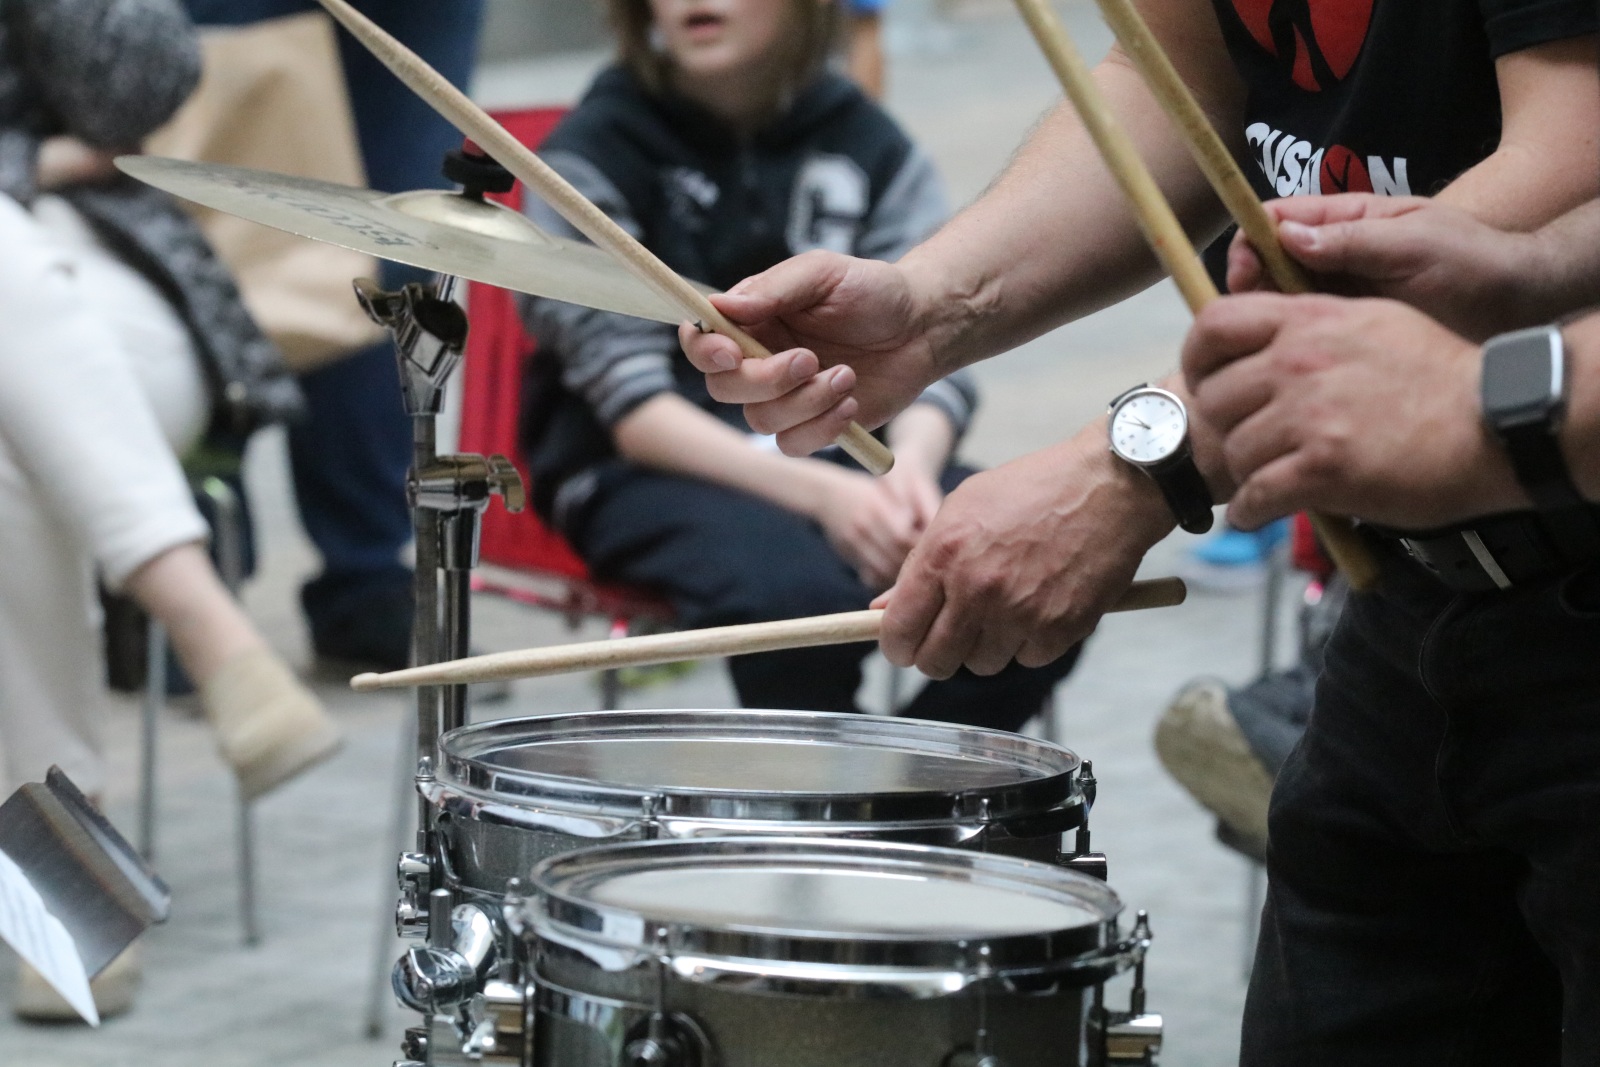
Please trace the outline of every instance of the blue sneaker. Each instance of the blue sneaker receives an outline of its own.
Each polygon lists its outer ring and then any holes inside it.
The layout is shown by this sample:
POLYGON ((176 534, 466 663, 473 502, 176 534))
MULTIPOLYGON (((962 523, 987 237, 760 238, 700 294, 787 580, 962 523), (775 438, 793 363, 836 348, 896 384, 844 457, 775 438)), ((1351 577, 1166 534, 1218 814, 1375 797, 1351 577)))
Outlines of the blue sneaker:
POLYGON ((1201 589, 1219 592, 1230 592, 1256 588, 1264 581, 1270 556, 1274 549, 1286 539, 1290 530, 1289 520, 1285 519, 1270 524, 1257 531, 1242 531, 1227 525, 1191 550, 1188 558, 1180 568, 1180 575, 1201 589))

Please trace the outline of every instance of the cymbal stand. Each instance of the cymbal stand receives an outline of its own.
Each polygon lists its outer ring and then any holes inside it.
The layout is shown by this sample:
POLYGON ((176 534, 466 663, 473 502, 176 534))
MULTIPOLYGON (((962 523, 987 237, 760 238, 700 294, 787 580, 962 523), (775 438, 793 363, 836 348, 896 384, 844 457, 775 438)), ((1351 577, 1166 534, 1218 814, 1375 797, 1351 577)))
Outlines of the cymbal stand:
MULTIPOLYGON (((411 283, 396 292, 386 292, 368 279, 355 280, 356 297, 367 315, 392 334, 405 406, 413 424, 413 459, 407 482, 415 534, 412 663, 419 665, 467 656, 470 637, 470 575, 477 563, 482 516, 492 496, 500 495, 509 511, 520 511, 526 498, 520 477, 506 456, 438 455, 437 418, 443 406, 445 386, 461 360, 467 335, 467 318, 453 297, 459 281, 445 275, 434 287, 411 283)), ((467 685, 420 687, 417 692, 414 766, 418 809, 417 851, 402 853, 399 866, 401 894, 396 913, 396 927, 403 935, 420 936, 426 932, 429 896, 444 886, 434 839, 434 811, 422 792, 433 776, 439 737, 467 722, 467 685)), ((376 1029, 379 1010, 369 1011, 369 1030, 376 1029)))
MULTIPOLYGON (((461 359, 468 330, 464 313, 451 301, 456 279, 445 277, 436 289, 413 283, 396 292, 385 292, 367 278, 353 283, 358 301, 371 319, 392 334, 405 407, 413 425, 413 457, 407 490, 416 484, 419 475, 437 463, 437 417, 442 409, 445 385, 461 359)), ((411 491, 415 544, 412 660, 416 663, 436 662, 448 657, 441 641, 439 574, 441 561, 440 512, 422 505, 411 491)), ((416 755, 420 772, 426 759, 431 763, 447 706, 440 687, 425 687, 417 691, 416 755)), ((425 820, 422 829, 432 829, 425 820)))

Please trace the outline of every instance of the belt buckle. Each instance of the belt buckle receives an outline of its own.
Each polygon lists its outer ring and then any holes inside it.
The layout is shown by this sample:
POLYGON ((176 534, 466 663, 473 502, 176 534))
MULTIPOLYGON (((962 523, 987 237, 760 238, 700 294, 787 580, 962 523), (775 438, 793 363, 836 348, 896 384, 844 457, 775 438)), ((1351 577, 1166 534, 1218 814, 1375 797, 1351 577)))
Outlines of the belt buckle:
MULTIPOLYGON (((1499 590, 1509 589, 1514 584, 1476 530, 1468 529, 1451 536, 1458 536, 1484 576, 1499 590)), ((1439 564, 1434 561, 1420 542, 1410 538, 1401 538, 1400 542, 1406 551, 1415 561, 1450 585, 1450 579, 1440 571, 1439 564)))
POLYGON ((1460 535, 1479 565, 1499 590, 1510 589, 1513 583, 1475 530, 1470 529, 1462 531, 1460 535))

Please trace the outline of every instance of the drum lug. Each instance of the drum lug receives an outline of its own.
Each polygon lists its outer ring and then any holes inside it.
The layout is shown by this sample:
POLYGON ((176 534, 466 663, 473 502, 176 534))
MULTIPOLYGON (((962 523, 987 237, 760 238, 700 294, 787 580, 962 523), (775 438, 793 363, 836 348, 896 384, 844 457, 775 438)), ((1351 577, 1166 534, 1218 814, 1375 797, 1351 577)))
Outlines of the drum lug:
POLYGON ((1064 854, 1061 861, 1063 865, 1104 882, 1108 880, 1108 867, 1105 854, 1092 851, 1089 815, 1097 795, 1097 783, 1092 770, 1092 761, 1084 760, 1079 775, 1080 794, 1083 802, 1082 820, 1077 824, 1073 849, 1070 854, 1064 854))
POLYGON ((429 1044, 428 1031, 426 1027, 408 1027, 404 1034, 401 1045, 401 1051, 406 1060, 396 1061, 396 1067, 404 1063, 419 1063, 426 1064, 428 1060, 429 1044))
POLYGON ((993 1054, 980 1054, 973 1050, 968 1049, 959 1051, 948 1056, 941 1067, 1007 1067, 1004 1060, 993 1054))
POLYGON ((392 974, 392 986, 397 997, 405 1006, 425 1014, 439 1014, 452 1011, 478 995, 499 960, 491 917, 475 904, 462 904, 451 910, 449 890, 441 889, 429 894, 429 944, 409 950, 397 963, 392 974))
POLYGON ((1065 858, 1063 865, 1071 869, 1095 878, 1103 882, 1108 879, 1108 862, 1105 854, 1097 852, 1081 852, 1065 858))
POLYGON ((1015 838, 1028 838, 1062 834, 1083 824, 1087 820, 1088 804, 1080 794, 1047 811, 1012 818, 1001 823, 1009 835, 1015 838))
POLYGON ((427 900, 434 881, 434 860, 425 852, 401 852, 397 866, 397 882, 399 893, 395 914, 396 934, 403 939, 425 938, 428 931, 427 900))
POLYGON ((1144 952, 1148 947, 1152 936, 1146 911, 1140 909, 1130 939, 1136 946, 1141 946, 1135 967, 1128 1012, 1099 1009, 1103 1061, 1106 1066, 1128 1064, 1153 1066, 1162 1045, 1164 1026, 1162 1015, 1146 1011, 1144 952))
POLYGON ((1135 1064, 1148 1066, 1154 1064, 1162 1044, 1164 1023, 1161 1014, 1149 1013, 1134 1015, 1124 1012, 1108 1012, 1104 1029, 1105 1057, 1107 1065, 1135 1064))

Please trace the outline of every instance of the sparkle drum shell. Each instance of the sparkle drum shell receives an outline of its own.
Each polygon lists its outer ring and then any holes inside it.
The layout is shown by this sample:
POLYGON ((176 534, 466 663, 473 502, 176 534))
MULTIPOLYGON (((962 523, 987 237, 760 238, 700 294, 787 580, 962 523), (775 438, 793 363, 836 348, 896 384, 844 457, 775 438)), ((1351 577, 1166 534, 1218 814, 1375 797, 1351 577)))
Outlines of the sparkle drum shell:
POLYGON ((447 877, 456 886, 498 896, 512 877, 525 878, 535 863, 570 850, 627 841, 768 835, 873 839, 979 850, 1053 862, 1059 855, 1060 834, 1083 822, 1085 803, 1078 781, 1079 757, 1064 748, 1014 734, 915 720, 805 711, 598 711, 489 722, 454 730, 441 739, 436 777, 422 786, 425 798, 434 805, 447 877))
POLYGON ((533 894, 516 904, 513 924, 533 948, 535 1067, 608 1067, 637 1059, 637 1042, 662 1038, 675 1044, 672 1062, 703 1067, 953 1067, 992 1054, 1009 1067, 1057 1067, 1088 1062, 1088 1022, 1095 987, 1143 951, 1115 936, 1121 902, 1104 883, 1062 868, 1007 856, 905 844, 783 838, 725 838, 616 845, 552 858, 533 872, 533 894))

